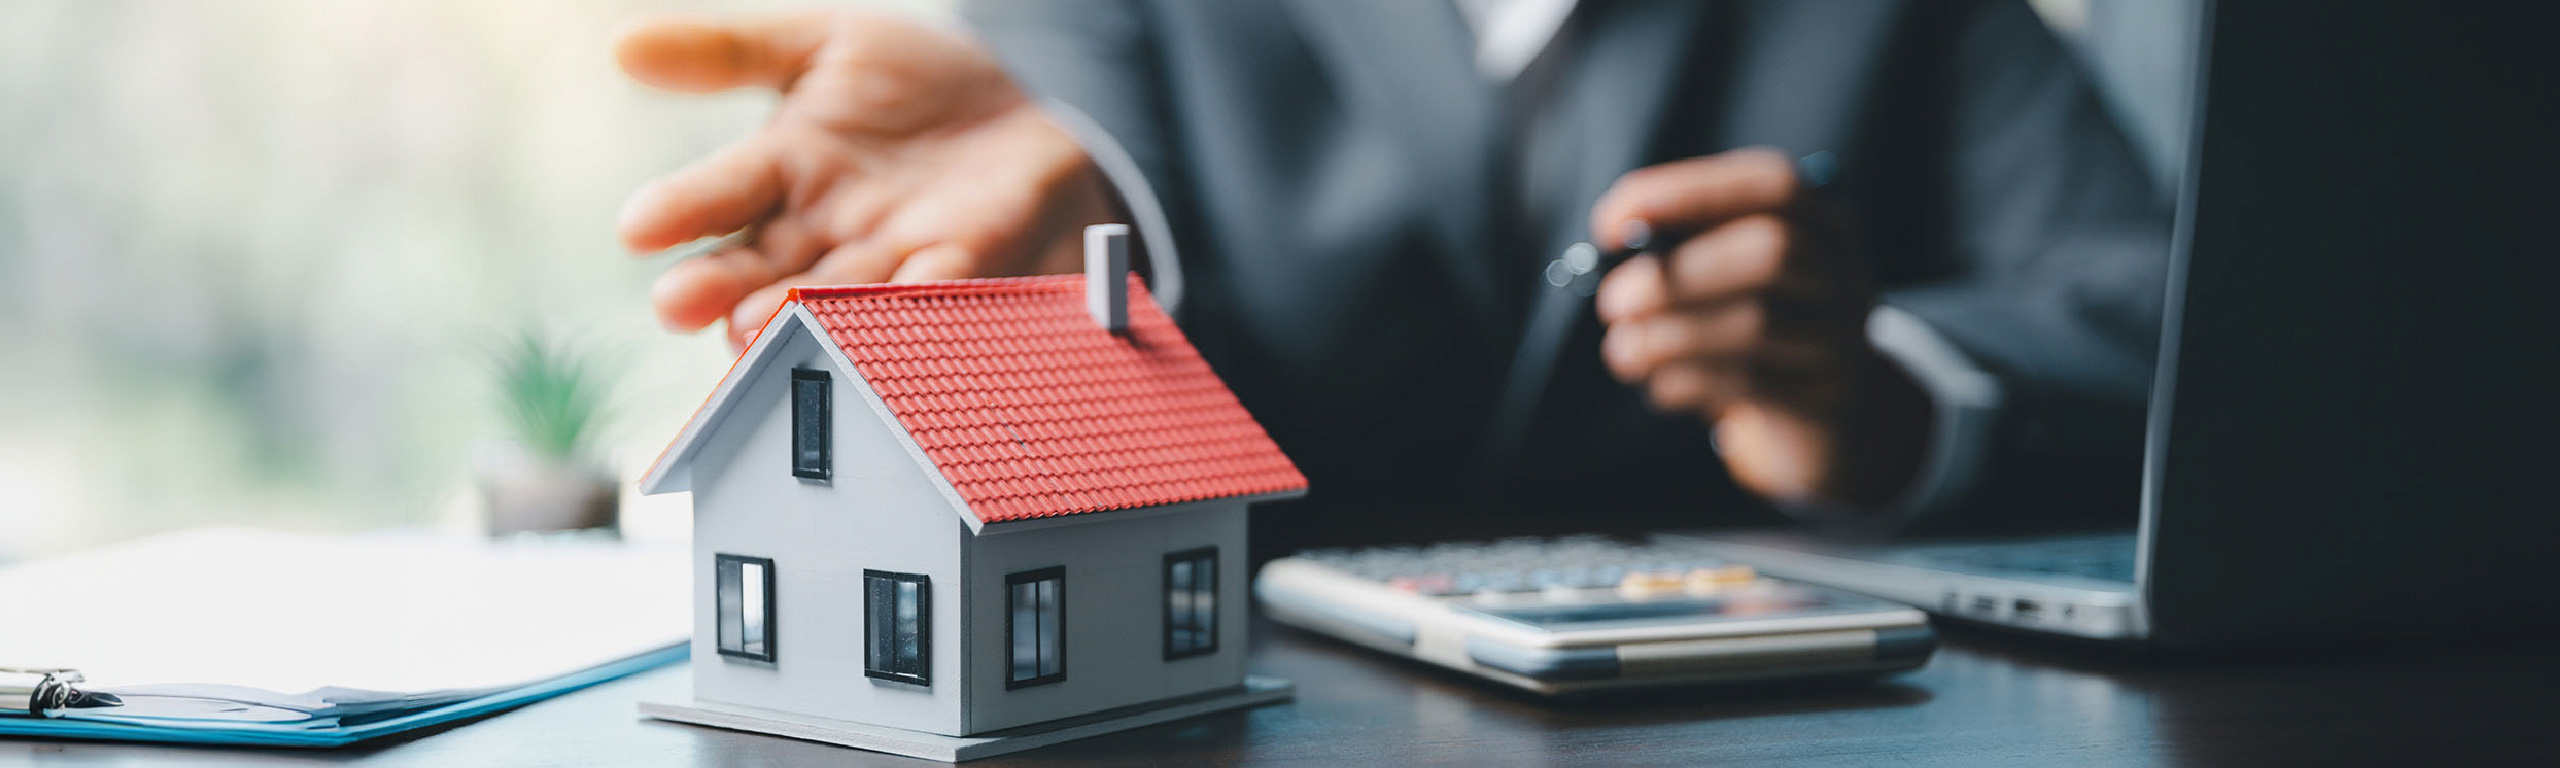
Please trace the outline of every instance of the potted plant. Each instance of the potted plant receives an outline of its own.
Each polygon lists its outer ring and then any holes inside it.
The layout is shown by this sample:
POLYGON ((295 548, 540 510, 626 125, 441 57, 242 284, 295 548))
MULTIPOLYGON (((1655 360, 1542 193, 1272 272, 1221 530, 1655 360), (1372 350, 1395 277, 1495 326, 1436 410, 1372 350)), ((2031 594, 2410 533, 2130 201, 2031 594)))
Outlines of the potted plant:
POLYGON ((473 461, 491 535, 568 530, 617 531, 619 482, 593 452, 592 445, 604 421, 609 382, 591 357, 528 330, 501 344, 495 355, 497 403, 512 438, 483 446, 473 461))

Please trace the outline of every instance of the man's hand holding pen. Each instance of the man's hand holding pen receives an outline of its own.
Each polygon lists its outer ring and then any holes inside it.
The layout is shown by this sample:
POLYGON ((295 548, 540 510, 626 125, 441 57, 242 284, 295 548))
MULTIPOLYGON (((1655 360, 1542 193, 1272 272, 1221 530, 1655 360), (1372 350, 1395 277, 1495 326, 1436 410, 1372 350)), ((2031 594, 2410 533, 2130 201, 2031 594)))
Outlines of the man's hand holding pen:
POLYGON ((1596 295, 1596 309, 1607 330, 1601 349, 1608 369, 1620 380, 1643 387, 1656 408, 1707 418, 1730 472, 1746 489, 1780 502, 1872 508, 1892 503, 1916 475, 1930 426, 1929 401, 1917 384, 1867 342, 1864 324, 1876 298, 1842 217, 1811 193, 1792 160, 1771 150, 1747 149, 1644 167, 1622 176, 1592 209, 1591 230, 1602 251, 1641 250, 1603 279, 1596 295))

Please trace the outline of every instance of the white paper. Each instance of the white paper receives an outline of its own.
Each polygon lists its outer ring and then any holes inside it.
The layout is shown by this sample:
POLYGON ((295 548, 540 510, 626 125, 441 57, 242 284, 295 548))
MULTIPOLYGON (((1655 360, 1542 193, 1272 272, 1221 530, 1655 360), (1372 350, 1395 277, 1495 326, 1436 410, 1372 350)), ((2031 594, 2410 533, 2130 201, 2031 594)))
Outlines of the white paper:
POLYGON ((681 643, 689 634, 687 549, 681 545, 548 540, 494 542, 417 533, 331 536, 226 528, 183 531, 0 570, 0 666, 55 666, 82 669, 94 691, 155 684, 216 684, 296 694, 332 687, 410 694, 519 686, 681 643))

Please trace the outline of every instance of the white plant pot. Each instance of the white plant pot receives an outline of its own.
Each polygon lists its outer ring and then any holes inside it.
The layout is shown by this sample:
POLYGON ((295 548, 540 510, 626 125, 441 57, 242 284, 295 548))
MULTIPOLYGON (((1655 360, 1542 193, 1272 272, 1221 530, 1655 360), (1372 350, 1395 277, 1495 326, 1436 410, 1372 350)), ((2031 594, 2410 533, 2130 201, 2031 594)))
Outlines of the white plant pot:
POLYGON ((489 533, 493 536, 529 532, 597 529, 614 530, 618 525, 619 482, 613 474, 588 462, 538 459, 509 444, 508 450, 484 450, 474 463, 478 486, 485 506, 489 533))

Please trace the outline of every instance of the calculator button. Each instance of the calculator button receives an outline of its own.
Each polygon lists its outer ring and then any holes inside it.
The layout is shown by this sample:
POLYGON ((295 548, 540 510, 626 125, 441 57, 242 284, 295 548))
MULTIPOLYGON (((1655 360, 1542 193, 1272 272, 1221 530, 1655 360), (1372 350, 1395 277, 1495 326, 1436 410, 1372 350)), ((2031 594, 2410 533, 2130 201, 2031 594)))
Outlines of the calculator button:
POLYGON ((1688 573, 1685 584, 1690 592, 1711 592, 1752 583, 1756 578, 1756 573, 1751 567, 1742 565, 1727 565, 1723 566, 1695 568, 1688 573))
POLYGON ((1434 573, 1415 576, 1401 576, 1389 579, 1386 583, 1389 589, 1428 596, 1444 596, 1460 593, 1454 587, 1452 578, 1445 574, 1434 573))
POLYGON ((1540 568, 1529 573, 1528 577, 1529 587, 1540 589, 1567 584, 1571 581, 1567 572, 1553 568, 1540 568))
POLYGON ((1627 574, 1618 584, 1620 592, 1633 596, 1643 596, 1670 593, 1682 591, 1686 585, 1686 573, 1677 571, 1641 571, 1627 574))
POLYGON ((1478 584, 1478 592, 1504 593, 1513 592, 1534 591, 1538 588, 1532 585, 1529 580, 1516 573, 1498 572, 1485 575, 1478 584))

